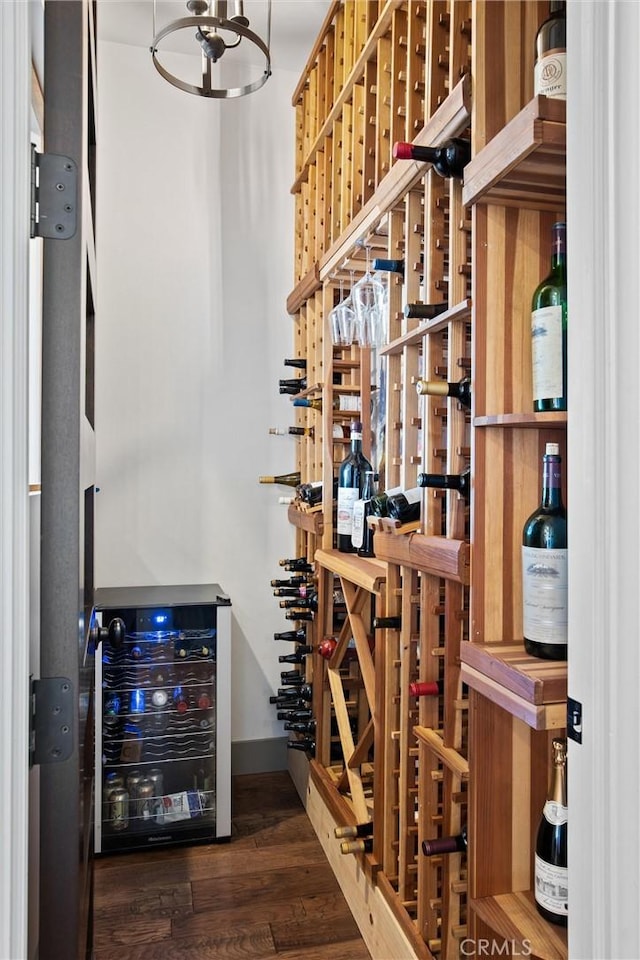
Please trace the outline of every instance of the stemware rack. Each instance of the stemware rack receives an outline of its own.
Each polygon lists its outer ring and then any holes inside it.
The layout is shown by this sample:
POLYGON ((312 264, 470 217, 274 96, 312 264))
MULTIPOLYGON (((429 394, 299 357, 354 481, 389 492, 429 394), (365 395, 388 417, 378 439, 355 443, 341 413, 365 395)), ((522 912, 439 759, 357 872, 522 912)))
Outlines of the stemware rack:
POLYGON ((292 774, 374 959, 469 956, 470 942, 485 937, 543 959, 567 956, 566 937, 536 914, 532 896, 532 842, 546 787, 550 739, 565 723, 566 664, 541 665, 522 650, 518 550, 523 521, 537 501, 540 453, 551 436, 565 449, 566 414, 531 414, 528 333, 530 293, 547 270, 549 227, 564 207, 564 103, 533 97, 533 38, 549 7, 538 0, 397 0, 363 3, 346 0, 332 4, 292 100, 296 112, 295 233, 294 287, 287 301, 296 355, 307 358, 308 393, 323 398, 323 411, 295 407, 298 425, 314 427, 314 439, 301 438, 296 452, 303 481, 323 480, 323 509, 311 514, 293 504, 287 516, 296 529, 297 554, 315 563, 319 610, 306 631, 315 651, 303 669, 313 688, 313 710, 317 725, 314 756, 290 750, 292 774), (380 489, 415 487, 418 472, 459 473, 471 465, 472 491, 469 503, 453 491, 423 493, 421 522, 405 527, 381 519, 376 525, 373 559, 335 551, 332 482, 347 445, 350 414, 336 411, 332 401, 342 393, 360 395, 365 453, 380 472, 380 489), (378 348, 333 345, 327 318, 342 294, 364 271, 369 256, 404 260, 404 274, 389 274, 386 343, 378 348), (471 137, 472 156, 463 181, 441 179, 425 162, 393 160, 392 144, 400 139, 435 147, 453 136, 471 137), (471 375, 473 396, 471 412, 452 399, 417 396, 417 378, 456 380, 471 375), (373 820, 373 849, 358 855, 341 855, 333 826, 373 820), (421 852, 421 840, 458 833, 468 826, 468 852, 428 859, 421 852), (431 320, 408 319, 403 307, 421 300, 442 310, 431 320), (412 698, 409 683, 439 680, 439 696, 412 698), (328 662, 317 654, 317 645, 328 634, 339 642, 328 662), (346 620, 335 622, 333 598, 337 584, 345 598, 346 620), (398 617, 385 629, 374 629, 373 617, 398 617))

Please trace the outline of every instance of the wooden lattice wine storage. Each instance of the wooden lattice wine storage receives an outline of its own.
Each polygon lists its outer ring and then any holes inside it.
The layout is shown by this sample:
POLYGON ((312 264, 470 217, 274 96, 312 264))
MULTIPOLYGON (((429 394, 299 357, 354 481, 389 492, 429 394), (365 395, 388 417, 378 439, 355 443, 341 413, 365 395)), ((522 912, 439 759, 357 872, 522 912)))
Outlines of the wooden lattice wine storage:
POLYGON ((291 504, 287 516, 296 529, 297 554, 313 564, 319 603, 313 621, 303 622, 313 651, 303 669, 314 693, 315 747, 311 754, 291 750, 291 772, 374 960, 469 956, 481 938, 496 943, 502 956, 567 957, 566 935, 539 917, 531 894, 534 833, 546 790, 550 739, 566 724, 566 664, 535 660, 523 652, 518 558, 522 524, 537 502, 540 457, 549 438, 566 450, 566 413, 532 414, 529 332, 530 295, 547 268, 550 225, 565 212, 565 103, 533 96, 534 38, 549 6, 537 0, 345 0, 332 3, 292 100, 296 115, 294 284, 286 306, 292 319, 295 356, 306 358, 307 386, 301 396, 321 400, 321 407, 291 407, 295 424, 313 429, 298 441, 297 464, 304 482, 323 481, 322 505, 291 504), (333 482, 349 444, 349 422, 357 416, 363 423, 363 449, 379 476, 379 490, 416 487, 418 473, 471 474, 471 494, 424 489, 420 520, 403 526, 384 517, 373 521, 375 557, 363 558, 336 550, 333 482), (383 274, 387 300, 383 345, 333 344, 329 314, 378 258, 401 261, 400 269, 383 274), (429 163, 394 159, 395 141, 437 147, 455 136, 470 140, 471 158, 461 179, 440 177, 429 163), (417 395, 417 379, 457 381, 471 376, 471 409, 452 398, 417 395), (342 854, 333 828, 372 821, 372 841, 363 852, 342 854), (467 827, 467 850, 429 858, 422 853, 422 840, 458 834, 467 827), (413 696, 411 683, 437 681, 438 696, 413 696), (432 307, 427 318, 412 318, 405 305, 420 303, 432 307), (327 635, 337 642, 328 660, 317 652, 327 635))

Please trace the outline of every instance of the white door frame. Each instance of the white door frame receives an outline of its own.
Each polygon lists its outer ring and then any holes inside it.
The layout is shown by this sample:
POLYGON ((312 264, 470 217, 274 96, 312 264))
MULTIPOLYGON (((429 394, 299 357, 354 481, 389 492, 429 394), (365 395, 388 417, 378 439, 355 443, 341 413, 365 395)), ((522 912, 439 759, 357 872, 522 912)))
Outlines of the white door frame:
POLYGON ((0 781, 2 785, 2 812, 0 828, 0 957, 27 957, 27 922, 29 682, 29 507, 28 484, 28 310, 31 64, 28 3, 0 3, 0 292, 0 752, 0 781))

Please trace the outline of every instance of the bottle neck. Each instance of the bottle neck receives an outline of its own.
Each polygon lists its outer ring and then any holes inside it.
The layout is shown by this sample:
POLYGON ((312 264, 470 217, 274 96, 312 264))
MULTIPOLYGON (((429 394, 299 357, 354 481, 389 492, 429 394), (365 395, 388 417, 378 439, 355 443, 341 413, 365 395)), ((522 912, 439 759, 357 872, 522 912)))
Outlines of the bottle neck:
POLYGON ((554 762, 551 784, 548 799, 553 802, 565 807, 567 806, 566 773, 566 768, 564 762, 554 762))
POLYGON ((551 265, 552 271, 562 271, 566 269, 566 229, 565 224, 555 224, 553 228, 552 235, 551 265))
POLYGON ((543 507, 554 508, 562 506, 561 473, 561 464, 560 457, 553 455, 544 455, 543 462, 542 495, 541 503, 543 507))

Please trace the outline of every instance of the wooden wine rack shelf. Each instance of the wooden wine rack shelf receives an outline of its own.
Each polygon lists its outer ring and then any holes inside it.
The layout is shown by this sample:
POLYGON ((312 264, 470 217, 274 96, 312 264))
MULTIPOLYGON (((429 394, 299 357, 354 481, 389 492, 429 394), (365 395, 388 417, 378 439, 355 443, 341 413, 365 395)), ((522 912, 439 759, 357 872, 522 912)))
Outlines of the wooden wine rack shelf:
POLYGON ((566 451, 567 414, 531 412, 530 294, 548 268, 549 226, 565 212, 566 104, 533 96, 533 53, 536 30, 547 14, 548 0, 344 0, 332 3, 293 98, 296 120, 294 280, 286 306, 293 319, 295 352, 307 360, 308 395, 322 398, 322 411, 296 407, 296 423, 315 429, 297 445, 302 481, 323 481, 323 510, 313 513, 289 507, 298 553, 314 563, 319 595, 317 617, 307 630, 314 647, 326 636, 338 644, 327 661, 316 652, 306 667, 317 725, 315 759, 291 751, 291 771, 374 960, 468 957, 469 938, 497 938, 496 952, 513 940, 510 956, 530 941, 533 956, 566 958, 566 938, 538 915, 531 894, 535 820, 545 798, 550 742, 566 724, 566 666, 526 657, 522 644, 519 556, 522 524, 538 501, 540 454, 551 437, 566 451), (362 419, 365 454, 382 473, 382 489, 415 487, 418 472, 459 473, 471 465, 471 503, 452 491, 423 491, 421 520, 403 527, 385 518, 374 522, 374 559, 336 551, 334 503, 328 492, 346 451, 348 420, 362 419), (385 343, 377 347, 332 344, 328 316, 367 269, 367 256, 403 260, 403 273, 388 273, 385 343), (392 146, 399 139, 431 147, 470 134, 473 154, 461 181, 442 179, 427 163, 394 160, 392 146), (373 819, 373 851, 359 856, 341 856, 332 826, 373 819), (416 395, 417 378, 458 381, 472 376, 472 411, 451 399, 416 395), (467 824, 470 853, 428 858, 421 853, 421 840, 458 833, 467 824), (405 318, 404 304, 421 302, 440 309, 433 321, 405 318), (440 695, 415 697, 411 684, 437 680, 440 695), (358 413, 335 410, 338 395, 361 397, 358 413), (394 628, 373 630, 372 616, 393 618, 394 628))

